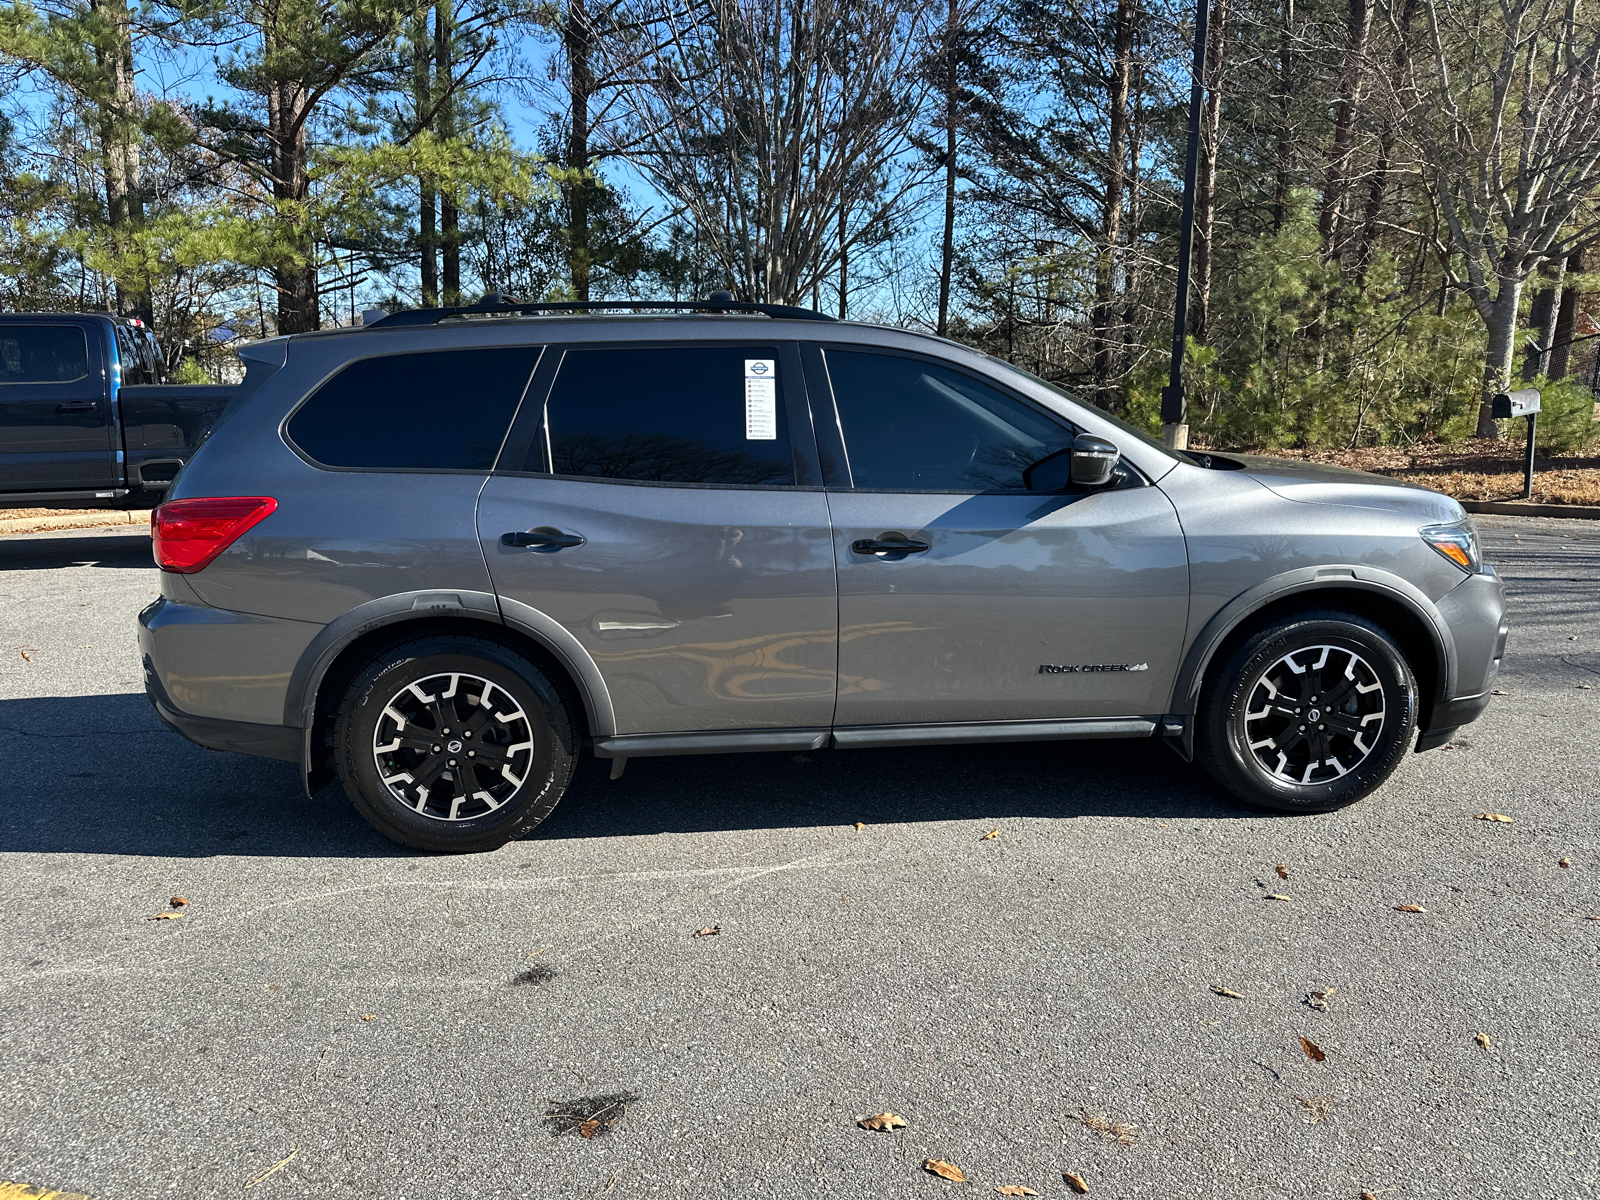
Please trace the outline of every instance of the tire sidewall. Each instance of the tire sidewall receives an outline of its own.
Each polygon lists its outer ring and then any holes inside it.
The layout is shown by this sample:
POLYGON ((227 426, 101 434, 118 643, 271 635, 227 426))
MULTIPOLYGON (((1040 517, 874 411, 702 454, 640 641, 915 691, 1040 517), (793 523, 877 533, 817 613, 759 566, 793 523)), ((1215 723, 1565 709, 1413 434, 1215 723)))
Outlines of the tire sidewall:
POLYGON ((531 664, 511 650, 489 643, 439 639, 397 647, 378 657, 350 686, 335 725, 339 773, 353 804, 374 827, 392 839, 415 848, 435 852, 469 852, 495 848, 530 831, 555 807, 573 771, 575 749, 571 718, 556 688, 531 664), (523 786, 503 807, 477 818, 453 822, 423 816, 395 797, 380 776, 372 749, 376 726, 388 701, 411 683, 449 671, 478 675, 510 693, 528 719, 534 742, 533 758, 523 786))
POLYGON ((1415 734, 1418 712, 1417 684, 1407 661, 1389 637, 1376 627, 1353 617, 1317 616, 1301 619, 1264 631, 1247 640, 1226 667, 1211 698, 1207 714, 1213 753, 1210 763, 1232 791, 1254 804, 1280 811, 1320 812, 1338 808, 1363 798, 1390 777, 1403 759, 1415 734), (1260 674, 1285 655, 1315 645, 1329 645, 1357 652, 1372 668, 1384 691, 1385 719, 1374 749, 1344 776, 1317 784, 1293 785, 1280 782, 1262 768, 1251 751, 1242 718, 1260 674))

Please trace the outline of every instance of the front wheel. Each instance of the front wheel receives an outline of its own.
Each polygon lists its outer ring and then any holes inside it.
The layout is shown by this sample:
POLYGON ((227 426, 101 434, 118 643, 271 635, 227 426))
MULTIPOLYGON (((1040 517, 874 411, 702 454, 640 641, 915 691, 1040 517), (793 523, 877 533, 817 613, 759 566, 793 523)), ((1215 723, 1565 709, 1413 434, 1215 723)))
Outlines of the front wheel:
POLYGON ((1325 812, 1353 803, 1379 787, 1397 769, 1415 735, 1418 716, 1417 684, 1406 658, 1386 632, 1362 616, 1344 612, 1308 612, 1253 634, 1234 650, 1216 672, 1203 693, 1196 731, 1197 758, 1219 783, 1253 806, 1281 812, 1325 812))
POLYGON ((352 683, 341 706, 336 727, 339 775, 355 807, 379 832, 404 845, 430 852, 490 851, 529 832, 553 809, 571 778, 576 758, 575 723, 559 689, 531 663, 511 649, 486 640, 467 637, 433 637, 395 646, 377 657, 352 683))

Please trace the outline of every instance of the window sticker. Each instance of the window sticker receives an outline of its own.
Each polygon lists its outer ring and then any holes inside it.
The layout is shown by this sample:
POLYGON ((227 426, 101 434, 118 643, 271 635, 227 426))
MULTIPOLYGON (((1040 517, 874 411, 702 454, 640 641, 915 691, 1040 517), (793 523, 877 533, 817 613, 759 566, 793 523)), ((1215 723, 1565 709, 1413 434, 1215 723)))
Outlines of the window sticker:
POLYGON ((746 440, 777 440, 776 382, 775 359, 747 359, 744 363, 745 387, 745 410, 746 440))

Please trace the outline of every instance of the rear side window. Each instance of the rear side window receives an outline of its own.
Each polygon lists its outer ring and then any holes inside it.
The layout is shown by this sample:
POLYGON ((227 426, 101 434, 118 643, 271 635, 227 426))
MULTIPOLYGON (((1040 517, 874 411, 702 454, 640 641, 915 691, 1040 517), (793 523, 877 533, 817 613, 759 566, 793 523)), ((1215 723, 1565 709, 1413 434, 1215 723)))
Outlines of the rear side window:
MULTIPOLYGON (((665 483, 737 486, 794 485, 795 477, 777 347, 743 344, 732 347, 686 346, 573 350, 566 352, 546 406, 550 471, 558 475, 665 483)), ((537 446, 526 469, 544 470, 537 446)))
POLYGON ((1022 473, 1031 465, 1072 444, 1074 431, 1010 395, 960 372, 922 360, 895 355, 829 349, 826 360, 855 488, 867 489, 980 492, 1026 490, 1022 473))
POLYGON ((289 420, 286 433, 295 446, 320 465, 349 468, 490 470, 538 359, 540 346, 408 353, 361 360, 349 364, 317 389, 289 420))
POLYGON ((20 325, 0 325, 0 384, 68 383, 83 379, 89 374, 88 346, 84 329, 78 326, 20 325))

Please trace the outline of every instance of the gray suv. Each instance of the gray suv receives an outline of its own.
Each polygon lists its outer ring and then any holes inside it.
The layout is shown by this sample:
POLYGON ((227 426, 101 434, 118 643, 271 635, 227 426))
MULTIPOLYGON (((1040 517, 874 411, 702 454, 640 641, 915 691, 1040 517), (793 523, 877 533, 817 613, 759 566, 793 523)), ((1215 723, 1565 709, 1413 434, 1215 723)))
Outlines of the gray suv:
POLYGON ((1452 499, 1380 477, 1241 456, 1176 453, 1030 374, 946 340, 774 306, 711 301, 678 311, 599 315, 585 307, 492 305, 397 313, 364 328, 284 337, 246 347, 247 378, 152 519, 163 592, 138 618, 149 695, 164 723, 201 745, 298 762, 311 794, 338 778, 360 812, 389 838, 428 851, 484 851, 526 834, 554 808, 585 745, 615 766, 634 756, 1119 737, 1160 740, 1250 804, 1288 812, 1330 811, 1374 791, 1407 753, 1437 747, 1485 708, 1507 638, 1501 579, 1482 560, 1474 527, 1452 499))

